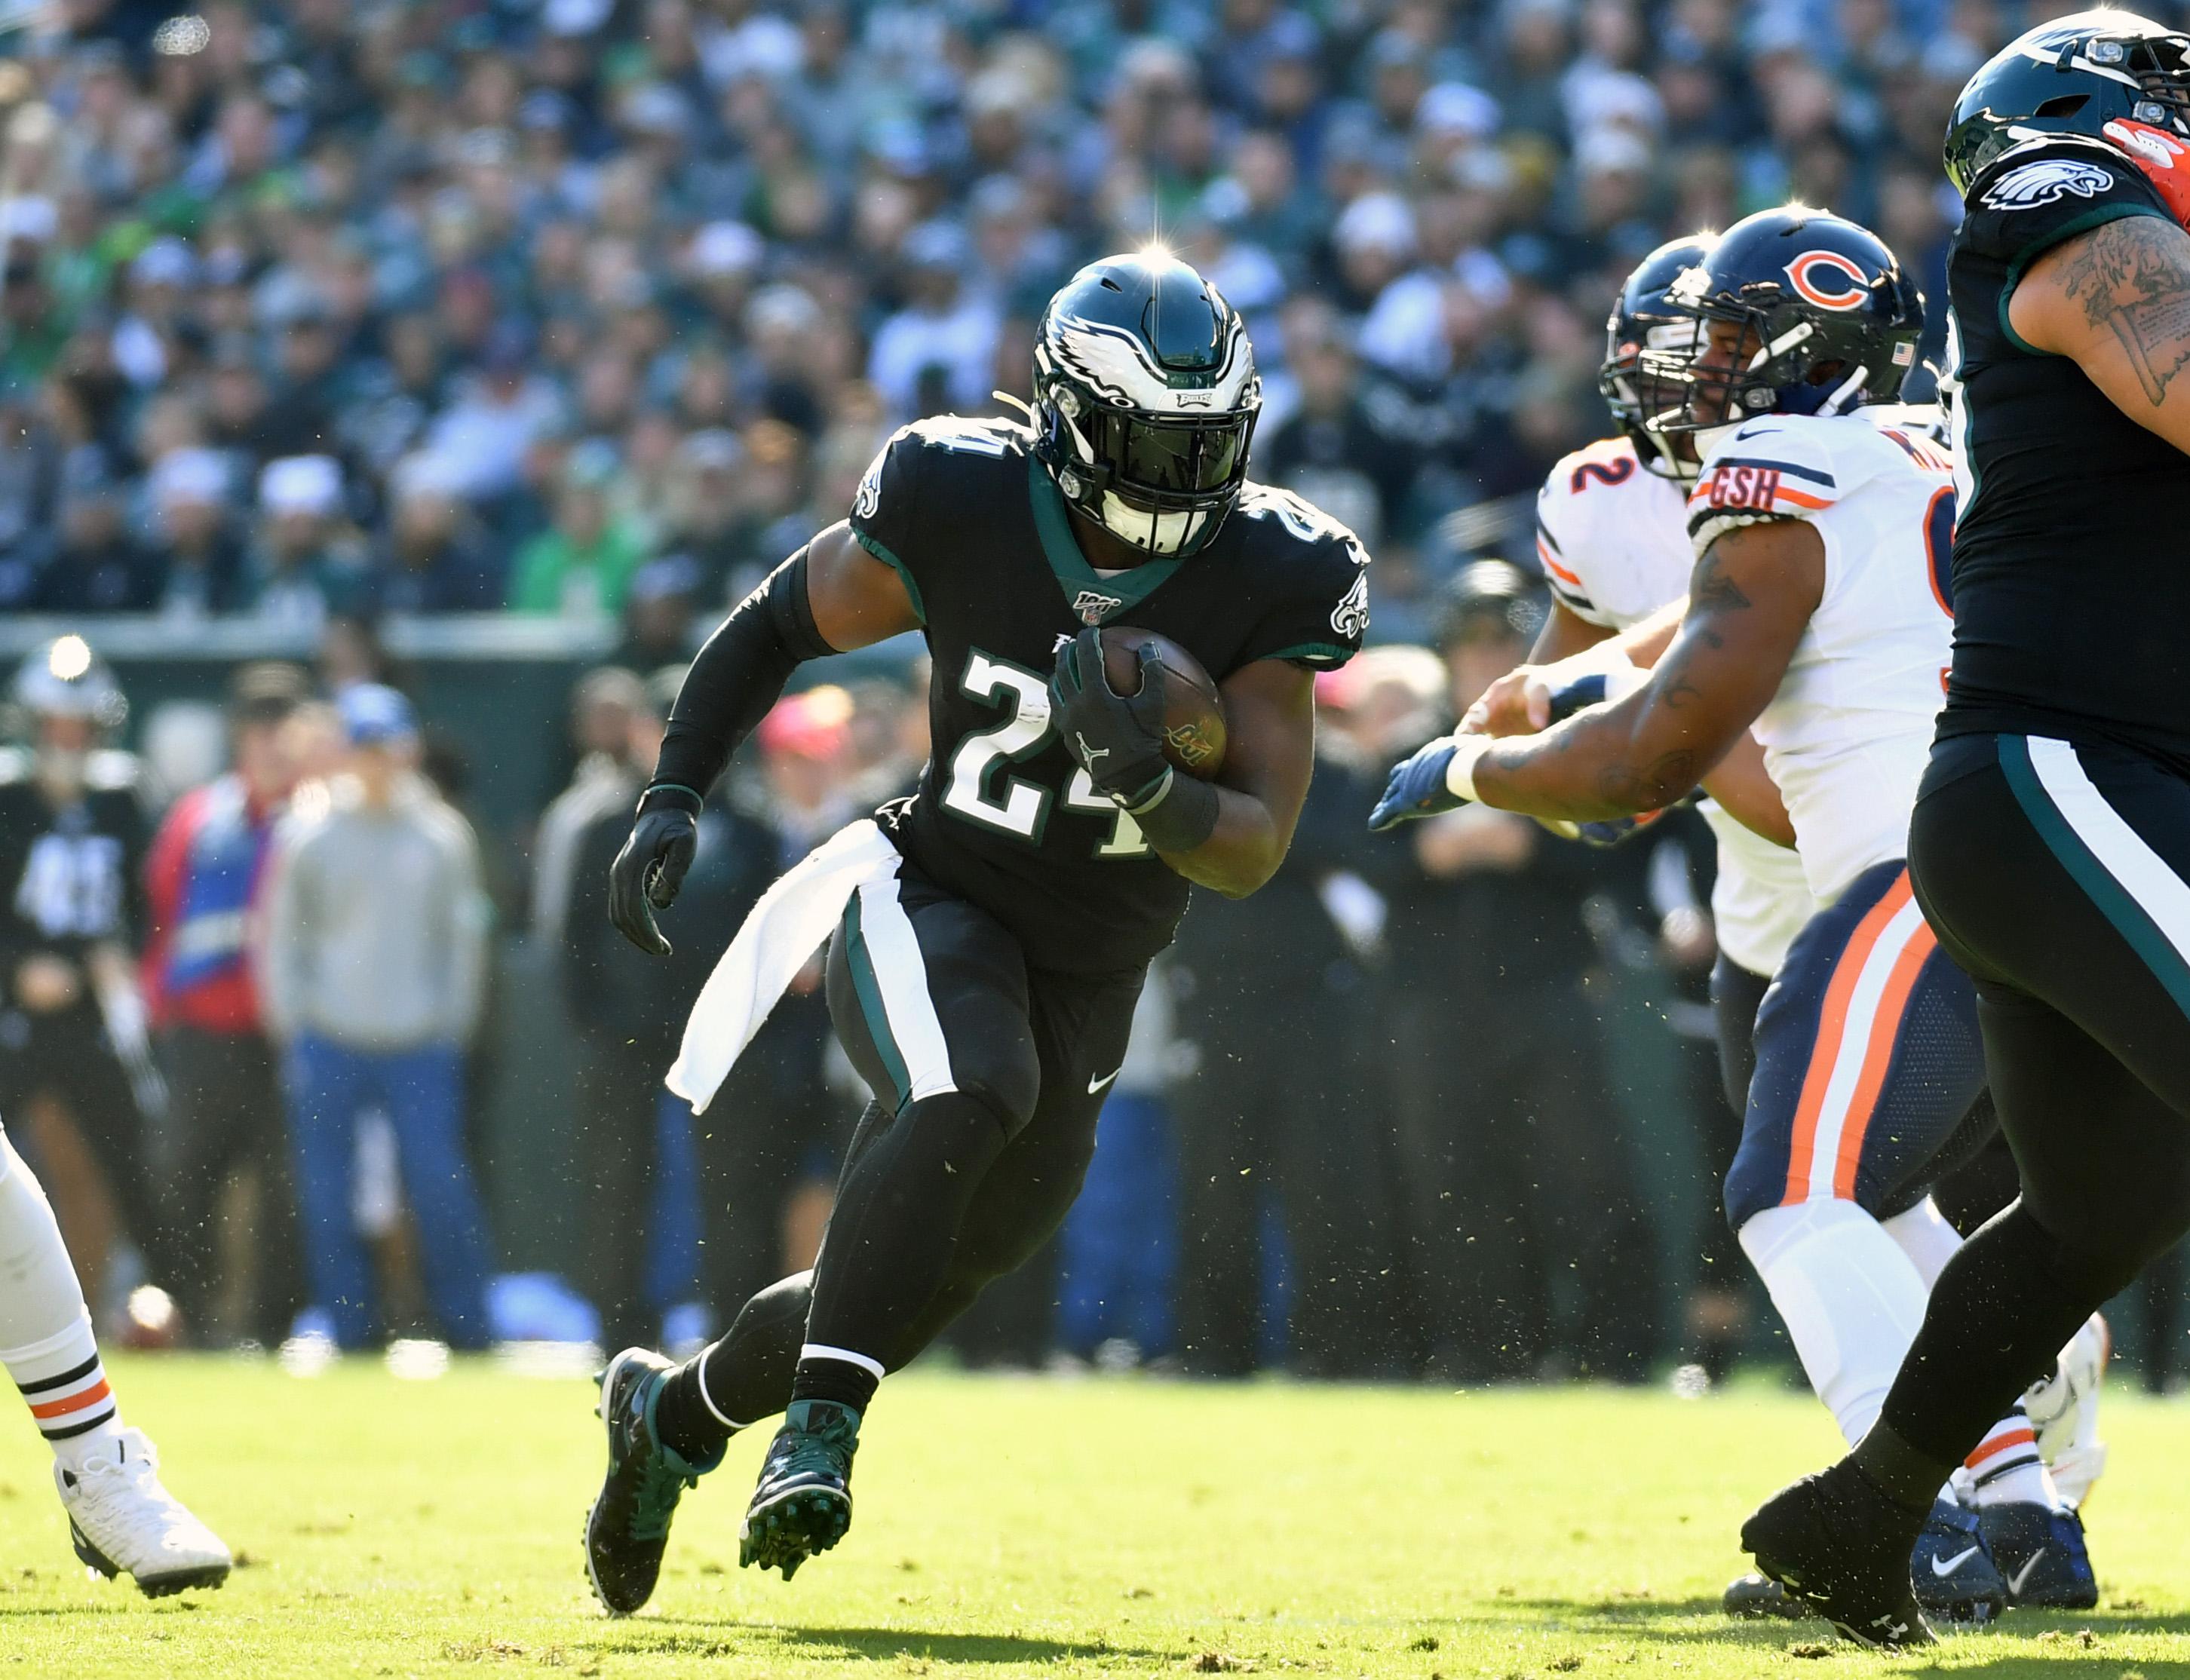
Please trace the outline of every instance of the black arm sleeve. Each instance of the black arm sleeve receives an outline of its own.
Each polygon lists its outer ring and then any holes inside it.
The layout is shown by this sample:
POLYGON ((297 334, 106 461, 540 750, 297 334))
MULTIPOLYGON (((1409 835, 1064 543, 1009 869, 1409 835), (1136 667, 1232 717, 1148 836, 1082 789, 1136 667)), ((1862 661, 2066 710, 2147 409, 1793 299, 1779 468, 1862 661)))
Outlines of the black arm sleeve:
POLYGON ((688 672, 675 701, 651 781, 640 803, 684 803, 695 811, 740 744, 774 706, 797 664, 836 652, 818 633, 807 593, 808 551, 803 547, 739 604, 702 647, 688 672))

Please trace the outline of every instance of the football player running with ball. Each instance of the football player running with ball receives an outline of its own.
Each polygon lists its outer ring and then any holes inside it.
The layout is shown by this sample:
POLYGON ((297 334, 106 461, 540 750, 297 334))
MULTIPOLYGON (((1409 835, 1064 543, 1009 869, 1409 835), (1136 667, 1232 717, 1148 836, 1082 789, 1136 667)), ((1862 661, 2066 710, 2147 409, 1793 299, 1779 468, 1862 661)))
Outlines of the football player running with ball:
POLYGON ((2026 33, 1981 67, 1960 95, 1946 141, 1946 167, 1966 207, 1947 268, 1958 360, 1961 514, 1952 563, 1955 630, 1949 688, 1909 834, 1912 881, 1943 948, 1975 977, 1993 1096, 2019 1168, 2022 1197, 1973 1236, 1944 1269, 1875 1427, 1841 1462, 1776 1495, 1745 1525, 1743 1541, 1764 1567, 1864 1643, 1902 1643, 1926 1637, 1898 1567, 1932 1484, 1984 1433, 2000 1407, 2046 1365, 2063 1336, 2190 1230, 2190 692, 2184 673, 2190 578, 2182 514, 2190 468, 2190 37, 2125 12, 2096 11, 2055 20, 2026 33))
MULTIPOLYGON (((1599 820, 1663 807, 1721 770, 1753 729, 1818 909, 1792 942, 1757 1014, 1743 1138, 1725 1186, 1728 1218, 1778 1307, 1808 1376, 1851 1444, 1869 1432, 1937 1276, 1960 1240, 1926 1202, 1931 1185, 1991 1135, 1971 981, 1939 948, 1911 898, 1906 860, 1909 819, 1938 704, 1951 625, 1945 574, 1955 506, 1949 462, 1921 435, 1864 412, 1897 396, 1922 323, 1921 300, 1892 253, 1869 231, 1824 213, 1792 206, 1745 219, 1667 290, 1668 304, 1700 324, 1695 348, 1642 355, 1644 372, 1690 383, 1688 404, 1652 417, 1652 429, 1694 440, 1702 459, 1687 519, 1699 555, 1677 635, 1631 691, 1523 741, 1469 734, 1431 745, 1397 771, 1376 820, 1382 823, 1472 799, 1568 822, 1599 820)), ((1904 1598, 1914 1552, 1930 1603, 1960 1619, 2002 1609, 2008 1586, 1987 1550, 2040 1602, 2095 1602, 2079 1526, 2046 1477, 2017 1391, 2002 1396, 1990 1425, 1933 1479, 1901 1552, 1904 1598), (1943 1490, 1966 1455, 1977 1514, 1943 1490)))
POLYGON ((776 884, 733 943, 695 1008, 670 1085, 702 1106, 791 973, 831 930, 826 990, 837 1030, 874 1096, 853 1144, 817 1265, 755 1296, 722 1340, 680 1367, 638 1348, 617 1355, 602 1381, 609 1470, 586 1527, 587 1567, 598 1597, 613 1614, 636 1611, 653 1592, 675 1504, 739 1430, 783 1413, 741 1530, 740 1563, 792 1572, 846 1532, 860 1424, 877 1387, 1055 1230, 1078 1191, 1149 962, 1170 940, 1193 882, 1237 897, 1262 886, 1285 856, 1312 772, 1312 675, 1349 659, 1367 625, 1366 556, 1351 533, 1294 497, 1244 479, 1261 389, 1240 317, 1191 267, 1155 250, 1084 268, 1049 303, 1038 329, 1032 422, 940 417, 898 432, 868 472, 848 519, 819 534, 729 616, 690 670, 610 889, 616 922, 643 950, 666 951, 652 916, 675 899, 703 796, 800 662, 918 629, 931 651, 932 758, 916 793, 846 829, 776 884), (1137 691, 1106 675, 1099 626, 1136 626, 1181 646, 1217 680, 1229 746, 1213 780, 1176 771, 1166 754, 1166 673, 1143 658, 1137 691))

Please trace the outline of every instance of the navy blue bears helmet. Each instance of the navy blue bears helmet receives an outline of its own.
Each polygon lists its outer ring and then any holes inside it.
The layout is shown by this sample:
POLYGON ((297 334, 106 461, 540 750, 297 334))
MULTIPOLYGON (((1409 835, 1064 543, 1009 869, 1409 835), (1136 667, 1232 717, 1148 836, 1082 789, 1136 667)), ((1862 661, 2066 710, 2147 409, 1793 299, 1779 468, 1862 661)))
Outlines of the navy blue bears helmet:
POLYGON ((1703 233, 1668 241, 1646 255, 1625 281, 1607 322, 1607 348, 1598 374, 1598 389, 1620 431, 1630 440, 1644 466, 1663 476, 1692 480, 1699 471, 1695 460, 1670 446, 1665 435, 1650 431, 1646 423, 1651 416, 1685 404, 1687 381, 1664 381, 1643 372, 1641 360, 1643 351, 1693 350, 1699 328, 1694 316, 1671 306, 1667 293, 1681 273, 1705 263, 1717 236, 1703 233))
POLYGON ((1652 429, 1672 434, 1692 432, 1705 447, 1713 430, 1767 412, 1829 415, 1896 398, 1911 367, 1925 320, 1922 296, 1892 253, 1874 233, 1845 219, 1797 204, 1752 213, 1726 230, 1703 263, 1683 272, 1667 291, 1669 306, 1704 323, 1728 322, 1747 328, 1752 349, 1739 365, 1723 373, 1700 369, 1692 351, 1642 352, 1642 372, 1656 377, 1688 379, 1692 389, 1686 411, 1653 417, 1652 429))

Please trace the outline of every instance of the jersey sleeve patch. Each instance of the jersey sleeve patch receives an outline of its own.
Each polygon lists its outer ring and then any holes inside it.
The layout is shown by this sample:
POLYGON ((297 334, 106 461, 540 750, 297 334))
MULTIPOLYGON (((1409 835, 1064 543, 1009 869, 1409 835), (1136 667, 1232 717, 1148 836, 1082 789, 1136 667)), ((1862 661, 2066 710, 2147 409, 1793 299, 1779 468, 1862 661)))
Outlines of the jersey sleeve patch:
POLYGON ((1957 242, 1974 253, 2006 264, 2010 270, 2000 310, 2020 274, 2054 244, 2108 221, 2133 215, 2169 216, 2159 190, 2141 167, 2114 147, 2099 141, 2073 139, 2050 140, 2020 156, 2012 150, 1973 185, 1957 242))
POLYGON ((1761 455, 1720 456, 1700 477, 1687 501, 1692 525, 1699 511, 1731 511, 1796 518, 1807 517, 1833 506, 1841 493, 1834 474, 1822 468, 1761 455))
POLYGON ((2057 203, 2072 195, 2087 201, 2114 184, 2114 172, 2091 161, 2078 158, 2051 158, 2022 163, 2000 175, 1978 195, 1982 205, 2002 212, 2035 210, 2057 203))
POLYGON ((911 559, 917 552, 919 464, 922 440, 914 428, 907 427, 894 434, 871 463, 855 494, 848 523, 853 536, 865 550, 899 574, 917 616, 923 624, 927 619, 922 593, 911 559))
POLYGON ((1741 427, 1708 457, 1687 502, 1688 530, 1699 555, 1727 530, 1762 521, 1813 519, 1834 506, 1852 486, 1828 437, 1818 434, 1817 424, 1786 416, 1741 427))
POLYGON ((1242 504, 1249 517, 1275 523, 1290 553, 1271 553, 1270 559, 1287 577, 1239 654, 1234 668, 1263 659, 1278 659, 1316 670, 1337 669, 1359 652, 1370 623, 1369 555, 1350 529, 1291 494, 1257 485, 1253 505, 1242 504))

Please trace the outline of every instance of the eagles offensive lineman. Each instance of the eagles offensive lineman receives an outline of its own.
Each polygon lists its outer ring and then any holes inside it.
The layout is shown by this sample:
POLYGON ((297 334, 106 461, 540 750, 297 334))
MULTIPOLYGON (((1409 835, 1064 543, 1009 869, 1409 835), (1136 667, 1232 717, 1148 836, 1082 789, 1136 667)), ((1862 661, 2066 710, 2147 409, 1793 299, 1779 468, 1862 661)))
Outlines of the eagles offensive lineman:
POLYGON ((1313 672, 1344 664, 1367 625, 1366 556, 1350 532, 1288 493, 1244 482, 1261 388, 1239 316, 1192 269, 1159 250, 1092 264, 1051 299, 1038 331, 1032 423, 943 417, 900 430, 870 470, 851 514, 785 563, 716 633, 690 671, 610 888, 616 921, 643 949, 665 950, 649 911, 674 899, 702 795, 799 662, 920 628, 932 653, 933 756, 916 793, 845 831, 779 883, 734 943, 696 1008, 672 1084, 704 1105, 736 1041, 841 909, 829 956, 828 997, 841 1037, 876 1095, 854 1141, 817 1266, 754 1297, 723 1340, 682 1367, 627 1349, 604 1375, 610 1469, 587 1525, 587 1570, 605 1607, 628 1614, 650 1597, 680 1491, 718 1462, 732 1433, 786 1409, 741 1531, 740 1563, 792 1571, 844 1533, 860 1420, 878 1383, 1050 1235, 1077 1193, 1148 962, 1170 939, 1192 881, 1237 897, 1262 885, 1284 856, 1311 774, 1313 672), (1182 643, 1221 684, 1230 746, 1216 783, 1176 775, 1161 754, 1160 682, 1121 697, 1104 677, 1095 628, 1106 621, 1141 626, 1182 643))
POLYGON ((1941 942, 1976 979, 1993 1095, 2020 1171, 2023 1197, 1978 1233, 1946 1269, 1874 1429, 1845 1460, 1777 1495, 1749 1520, 1743 1541, 1762 1564, 1862 1642, 1898 1644, 1926 1637, 1896 1560, 1932 1484, 2080 1321, 2190 1229, 2190 553, 2181 513, 2190 480, 2190 37, 2125 13, 2097 10, 2030 30, 1982 67, 1960 94, 1946 140, 1946 167, 1966 207, 1949 253, 1964 509, 1952 559, 1956 620, 1951 680, 1909 837, 1912 877, 1941 942))
MULTIPOLYGON (((1680 632, 1640 689, 1524 743, 1470 735, 1433 745, 1394 774, 1380 820, 1473 798, 1552 818, 1586 820, 1660 807, 1711 772, 1754 726, 1818 909, 1790 946, 1759 1012, 1742 1144, 1726 1181, 1727 1217, 1772 1295, 1813 1384, 1852 1443, 1869 1430, 1936 1275, 1959 1240, 1926 1201, 1932 1183, 1991 1132, 1969 979, 1938 950, 1910 897, 1905 860, 1908 819, 1938 702, 1951 619, 1940 581, 1955 514, 1948 461, 1922 439, 1863 412, 1897 394, 1922 323, 1921 302, 1891 253, 1866 230, 1824 213, 1790 206, 1745 218, 1667 290, 1668 304, 1701 324, 1697 348, 1644 355, 1644 369, 1694 383, 1689 408, 1652 416, 1652 429, 1696 440, 1703 468, 1687 508, 1698 559, 1680 632)), ((1930 1602, 1958 1616, 2000 1609, 2007 1587, 1984 1551, 1989 1540, 2028 1599, 2088 1606, 2096 1598, 2076 1518, 2059 1504, 2014 1394, 1968 1463, 1977 1518, 1940 1494, 1955 1465, 1943 1467, 1909 1535, 1930 1602)))

